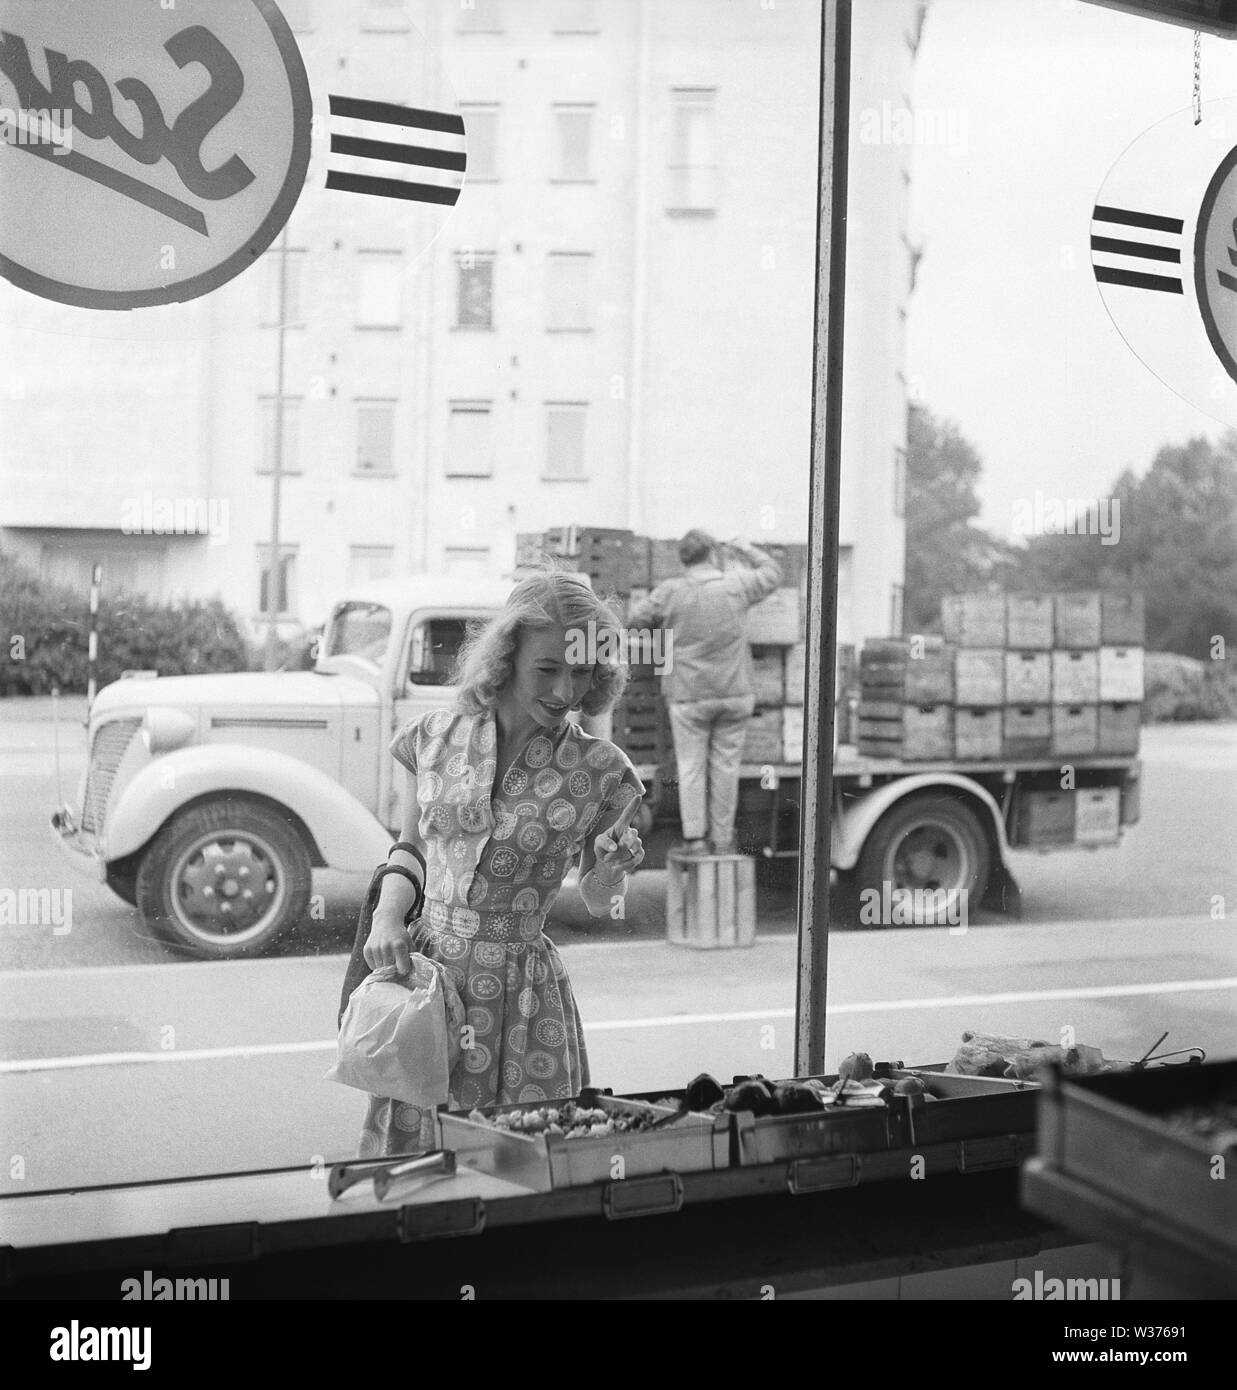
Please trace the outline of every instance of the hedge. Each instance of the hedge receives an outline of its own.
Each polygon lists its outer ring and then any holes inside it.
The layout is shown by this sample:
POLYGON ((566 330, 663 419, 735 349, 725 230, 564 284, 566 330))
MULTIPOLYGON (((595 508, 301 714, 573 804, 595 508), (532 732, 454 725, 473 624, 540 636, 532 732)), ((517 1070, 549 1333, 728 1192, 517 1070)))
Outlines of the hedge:
POLYGON ((1237 653, 1231 661, 1204 661, 1169 652, 1146 652, 1144 660, 1144 723, 1237 719, 1237 653))
MULTIPOLYGON (((219 600, 159 604, 139 595, 102 596, 97 617, 96 681, 100 687, 118 678, 125 669, 148 669, 166 675, 243 671, 250 667, 249 650, 236 619, 219 600)), ((45 582, 9 555, 0 556, 0 696, 48 694, 55 686, 65 693, 86 691, 89 609, 87 596, 64 586, 45 582)))

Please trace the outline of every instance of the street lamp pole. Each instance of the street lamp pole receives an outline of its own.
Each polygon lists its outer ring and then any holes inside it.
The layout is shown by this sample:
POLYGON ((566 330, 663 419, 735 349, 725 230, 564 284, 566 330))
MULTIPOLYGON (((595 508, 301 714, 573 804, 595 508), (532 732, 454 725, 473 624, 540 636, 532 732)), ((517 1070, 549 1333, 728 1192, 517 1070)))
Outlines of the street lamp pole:
POLYGON ((285 367, 287 320, 286 306, 287 288, 288 230, 286 222, 278 246, 279 259, 277 325, 277 363, 272 470, 272 501, 270 555, 267 572, 266 601, 267 627, 266 631, 265 670, 274 671, 278 666, 278 620, 282 570, 280 550, 281 499, 284 428, 285 367))

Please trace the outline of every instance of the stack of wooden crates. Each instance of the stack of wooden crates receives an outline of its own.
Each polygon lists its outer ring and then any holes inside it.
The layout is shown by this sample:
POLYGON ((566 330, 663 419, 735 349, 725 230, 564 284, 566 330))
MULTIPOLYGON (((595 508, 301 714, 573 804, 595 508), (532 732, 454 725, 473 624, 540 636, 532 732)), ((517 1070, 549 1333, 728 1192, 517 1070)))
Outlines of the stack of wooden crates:
POLYGON ((1123 590, 1032 594, 968 594, 945 597, 942 604, 942 637, 878 639, 865 643, 860 662, 859 752, 871 756, 915 760, 1002 761, 1093 756, 1125 756, 1137 754, 1143 694, 1144 605, 1141 593, 1123 590))
MULTIPOLYGON (((782 565, 782 586, 750 610, 747 629, 756 710, 747 727, 743 761, 748 764, 798 764, 802 759, 806 613, 806 544, 766 544, 760 546, 782 565)), ((572 526, 520 534, 517 538, 517 566, 536 565, 541 552, 569 562, 574 570, 588 575, 595 589, 604 596, 616 596, 624 612, 663 581, 684 573, 678 555, 678 540, 645 537, 623 529, 572 526)), ((636 659, 642 653, 632 650, 628 687, 612 715, 612 737, 636 763, 664 764, 673 760, 673 750, 667 709, 661 697, 655 665, 636 659)))

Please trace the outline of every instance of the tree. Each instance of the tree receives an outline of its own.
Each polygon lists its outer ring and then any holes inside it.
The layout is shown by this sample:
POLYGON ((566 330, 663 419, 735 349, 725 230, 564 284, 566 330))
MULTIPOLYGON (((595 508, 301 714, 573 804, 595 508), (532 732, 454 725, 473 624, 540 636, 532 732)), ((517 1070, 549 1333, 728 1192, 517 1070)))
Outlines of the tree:
POLYGON ((1147 647, 1209 660, 1213 638, 1221 634, 1229 647, 1237 640, 1237 433, 1230 432, 1216 444, 1201 436, 1181 445, 1163 445, 1142 478, 1125 469, 1112 488, 1112 543, 1092 532, 1032 536, 1011 577, 1012 585, 1044 592, 1075 588, 1135 587, 1146 594, 1147 647))
POLYGON ((980 509, 974 490, 982 469, 982 459, 953 422, 938 420, 926 407, 911 405, 908 414, 907 476, 907 512, 904 631, 915 632, 938 631, 942 596, 1000 586, 1012 560, 1012 549, 973 523, 980 509))

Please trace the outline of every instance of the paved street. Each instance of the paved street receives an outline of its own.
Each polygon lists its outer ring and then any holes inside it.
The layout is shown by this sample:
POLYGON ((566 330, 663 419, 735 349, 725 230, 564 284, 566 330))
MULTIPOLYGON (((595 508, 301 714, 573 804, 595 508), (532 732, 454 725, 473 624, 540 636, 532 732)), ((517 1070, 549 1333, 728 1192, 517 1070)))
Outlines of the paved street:
MULTIPOLYGON (((0 1106, 7 1152, 25 1159, 25 1179, 5 1179, 9 1192, 303 1163, 351 1154, 364 1099, 321 1078, 331 1058, 335 1007, 361 879, 321 873, 327 915, 271 960, 187 963, 137 931, 135 915, 102 887, 70 876, 44 827, 55 798, 48 721, 0 704, 2 883, 73 886, 73 930, 58 936, 48 927, 6 927, 0 981, 0 1106)), ((1143 820, 1116 851, 1015 856, 1026 905, 1022 923, 986 915, 960 936, 941 929, 831 932, 829 1065, 852 1049, 920 1063, 948 1058, 964 1028, 1058 1036, 1064 1026, 1113 1057, 1138 1057, 1167 1028, 1171 1046, 1201 1045, 1213 1055, 1237 1055, 1237 945, 1231 922, 1237 899, 1232 827, 1237 821, 1237 740, 1233 727, 1194 725, 1145 730, 1143 820), (1212 921, 1212 898, 1220 896, 1230 917, 1212 921)), ((661 939, 661 874, 640 876, 627 926, 637 934, 588 939, 557 928, 585 1020, 594 1082, 627 1091, 679 1085, 698 1072, 788 1074, 793 1068, 794 892, 761 895, 759 943, 750 950, 706 954, 670 948, 661 939)), ((71 789, 81 761, 65 753, 61 775, 71 789)))

